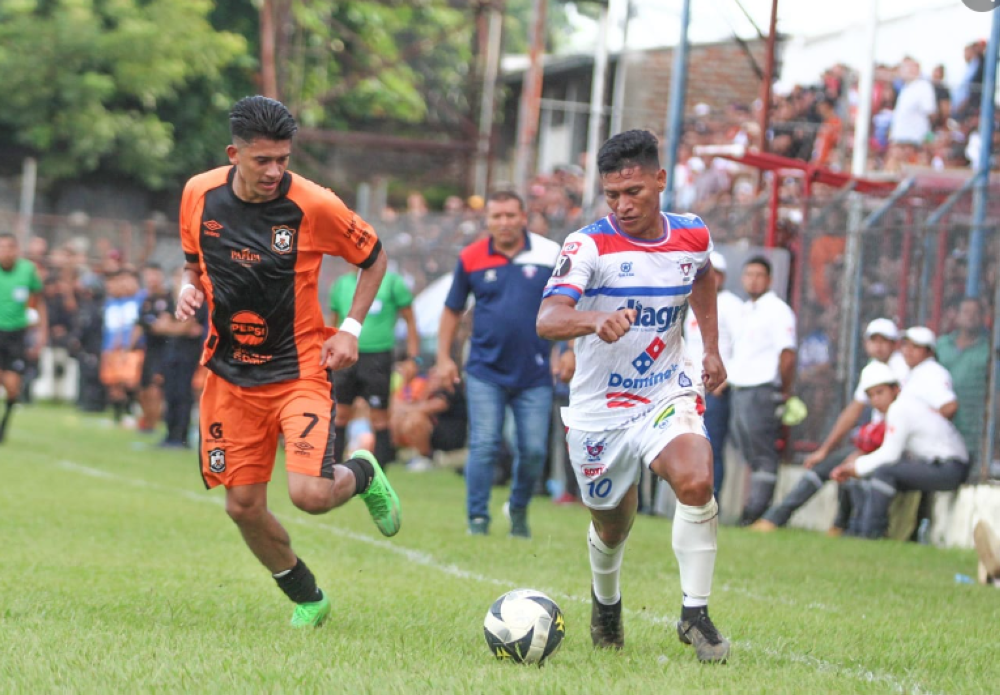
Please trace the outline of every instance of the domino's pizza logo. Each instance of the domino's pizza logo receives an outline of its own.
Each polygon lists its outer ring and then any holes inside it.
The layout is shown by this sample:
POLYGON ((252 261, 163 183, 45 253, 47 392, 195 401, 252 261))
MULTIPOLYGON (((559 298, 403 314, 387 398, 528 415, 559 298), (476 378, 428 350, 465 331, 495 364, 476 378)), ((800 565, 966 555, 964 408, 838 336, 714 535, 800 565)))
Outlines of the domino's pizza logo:
POLYGON ((632 365, 640 375, 645 375, 653 366, 658 358, 661 356, 665 349, 665 342, 658 337, 655 337, 643 352, 632 361, 632 365))

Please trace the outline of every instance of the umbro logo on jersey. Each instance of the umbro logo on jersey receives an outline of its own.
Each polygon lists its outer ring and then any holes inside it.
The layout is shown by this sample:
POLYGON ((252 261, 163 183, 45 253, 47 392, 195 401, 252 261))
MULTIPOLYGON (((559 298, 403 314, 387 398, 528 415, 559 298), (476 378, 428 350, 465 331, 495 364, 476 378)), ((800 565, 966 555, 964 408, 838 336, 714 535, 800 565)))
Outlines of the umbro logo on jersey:
POLYGON ((203 222, 203 231, 207 236, 219 237, 222 229, 224 228, 223 225, 214 220, 203 222))

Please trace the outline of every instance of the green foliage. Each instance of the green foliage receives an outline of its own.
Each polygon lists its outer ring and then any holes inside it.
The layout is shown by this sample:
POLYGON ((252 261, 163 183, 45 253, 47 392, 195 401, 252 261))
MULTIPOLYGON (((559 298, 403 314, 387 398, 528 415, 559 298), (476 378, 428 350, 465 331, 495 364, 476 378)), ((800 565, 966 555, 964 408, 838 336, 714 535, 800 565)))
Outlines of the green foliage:
MULTIPOLYGON (((0 6, 0 93, 4 93, 4 108, 0 110, 0 129, 11 134, 12 142, 38 154, 43 177, 50 180, 82 177, 97 171, 128 176, 153 189, 162 187, 187 164, 175 157, 176 126, 162 116, 179 100, 190 97, 189 88, 196 81, 211 90, 221 88, 223 73, 247 48, 243 37, 213 29, 206 18, 213 5, 209 0, 8 0, 0 6)), ((200 104, 201 109, 218 113, 219 105, 209 100, 200 104)))

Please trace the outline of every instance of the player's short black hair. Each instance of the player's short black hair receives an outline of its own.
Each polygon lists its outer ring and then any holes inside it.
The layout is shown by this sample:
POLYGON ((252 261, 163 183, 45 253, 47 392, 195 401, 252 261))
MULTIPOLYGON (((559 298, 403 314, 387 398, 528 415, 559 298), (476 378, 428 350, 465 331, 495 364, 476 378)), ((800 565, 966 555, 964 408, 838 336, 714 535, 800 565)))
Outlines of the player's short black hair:
POLYGON ((613 136, 602 145, 597 156, 598 171, 602 175, 621 171, 626 168, 638 166, 644 169, 656 171, 660 169, 659 156, 659 144, 657 138, 651 132, 644 130, 629 130, 613 136))
POLYGON ((231 134, 234 140, 238 139, 248 143, 260 138, 278 141, 292 140, 298 128, 294 118, 286 107, 279 101, 259 95, 245 97, 234 104, 229 116, 231 134))
POLYGON ((743 267, 745 268, 750 265, 759 265, 763 267, 770 278, 772 271, 772 267, 770 262, 765 256, 753 256, 745 262, 743 267))
POLYGON ((525 205, 523 200, 519 194, 512 190, 508 189, 501 189, 490 192, 487 197, 486 202, 503 202, 511 200, 516 200, 521 211, 525 210, 525 205))

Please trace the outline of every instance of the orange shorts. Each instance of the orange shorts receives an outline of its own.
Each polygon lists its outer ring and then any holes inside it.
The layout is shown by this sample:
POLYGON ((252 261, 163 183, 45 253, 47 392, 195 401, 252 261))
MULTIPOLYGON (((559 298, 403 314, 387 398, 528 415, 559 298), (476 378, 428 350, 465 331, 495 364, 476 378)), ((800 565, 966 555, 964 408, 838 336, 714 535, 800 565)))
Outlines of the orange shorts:
POLYGON ((200 402, 200 438, 199 453, 202 475, 208 488, 222 485, 228 487, 270 482, 280 433, 285 434, 286 470, 311 476, 333 478, 335 401, 331 382, 322 377, 296 380, 253 387, 238 387, 209 371, 200 402))
POLYGON ((106 386, 122 385, 127 389, 134 389, 139 386, 144 357, 144 353, 140 350, 131 350, 117 349, 102 352, 100 368, 100 381, 106 386))

